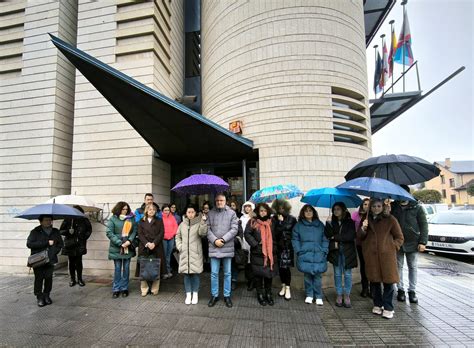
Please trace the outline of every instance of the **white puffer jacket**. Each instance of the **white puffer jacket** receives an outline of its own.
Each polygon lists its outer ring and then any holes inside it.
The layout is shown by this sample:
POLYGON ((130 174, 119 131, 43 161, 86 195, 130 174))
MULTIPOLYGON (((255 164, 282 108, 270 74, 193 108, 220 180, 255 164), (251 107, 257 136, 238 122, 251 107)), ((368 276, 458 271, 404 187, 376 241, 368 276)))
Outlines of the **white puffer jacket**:
POLYGON ((206 236, 208 229, 207 222, 202 220, 202 215, 200 214, 190 220, 188 218, 184 218, 178 229, 175 239, 177 248, 179 252, 179 273, 194 274, 202 273, 203 269, 203 255, 201 237, 206 236))

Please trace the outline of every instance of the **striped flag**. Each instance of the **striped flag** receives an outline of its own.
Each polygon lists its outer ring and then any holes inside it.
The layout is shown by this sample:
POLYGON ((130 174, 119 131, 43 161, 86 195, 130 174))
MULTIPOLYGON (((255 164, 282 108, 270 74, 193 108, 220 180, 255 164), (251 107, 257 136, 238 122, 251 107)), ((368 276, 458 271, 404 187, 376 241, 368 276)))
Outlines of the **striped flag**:
POLYGON ((385 39, 383 43, 382 54, 382 72, 380 80, 380 87, 382 88, 386 86, 388 82, 389 78, 389 72, 388 57, 388 53, 385 41, 385 39))
POLYGON ((413 51, 411 45, 412 44, 411 40, 411 36, 409 24, 406 10, 404 10, 403 25, 399 37, 399 41, 397 46, 397 50, 395 54, 394 61, 397 63, 405 65, 412 65, 414 61, 413 51))
POLYGON ((388 58, 389 70, 389 76, 390 78, 393 74, 394 62, 394 55, 397 49, 397 41, 395 33, 394 27, 392 27, 391 36, 391 41, 390 50, 388 58))

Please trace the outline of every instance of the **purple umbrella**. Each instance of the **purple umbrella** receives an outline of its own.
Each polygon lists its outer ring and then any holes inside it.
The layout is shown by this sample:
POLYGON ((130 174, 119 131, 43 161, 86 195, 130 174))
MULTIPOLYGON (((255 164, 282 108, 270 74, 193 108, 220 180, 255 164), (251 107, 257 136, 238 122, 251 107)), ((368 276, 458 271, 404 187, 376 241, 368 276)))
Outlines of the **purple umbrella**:
POLYGON ((202 174, 196 174, 184 179, 174 186, 171 190, 179 194, 185 195, 186 194, 195 194, 195 195, 211 193, 221 193, 229 189, 229 185, 222 179, 214 175, 202 174))

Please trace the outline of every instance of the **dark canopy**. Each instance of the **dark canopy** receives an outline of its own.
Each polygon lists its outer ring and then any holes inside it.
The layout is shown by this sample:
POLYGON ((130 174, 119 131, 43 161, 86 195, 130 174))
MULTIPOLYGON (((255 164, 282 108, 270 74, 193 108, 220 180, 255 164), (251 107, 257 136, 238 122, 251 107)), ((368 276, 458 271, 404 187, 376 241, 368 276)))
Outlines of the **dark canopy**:
POLYGON ((170 163, 183 162, 204 162, 237 161, 255 156, 252 141, 234 134, 226 129, 188 108, 163 95, 78 49, 51 35, 52 42, 66 57, 111 104, 151 146, 158 154, 159 158, 170 163))

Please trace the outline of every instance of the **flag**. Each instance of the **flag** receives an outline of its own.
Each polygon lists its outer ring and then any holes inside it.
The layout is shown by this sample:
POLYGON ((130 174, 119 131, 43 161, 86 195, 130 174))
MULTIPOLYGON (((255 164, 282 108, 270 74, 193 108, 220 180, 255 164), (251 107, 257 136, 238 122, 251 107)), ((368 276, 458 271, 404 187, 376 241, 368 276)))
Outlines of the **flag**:
POLYGON ((394 55, 397 49, 397 41, 395 33, 394 27, 392 27, 391 36, 391 41, 390 50, 388 58, 389 70, 389 76, 390 78, 393 74, 394 60, 394 55))
POLYGON ((399 36, 399 40, 396 51, 394 59, 395 62, 400 64, 407 65, 412 65, 414 61, 413 51, 411 45, 411 36, 409 24, 406 9, 404 12, 403 23, 401 31, 399 36))
POLYGON ((380 82, 382 74, 383 65, 381 57, 379 52, 377 49, 377 54, 375 70, 374 77, 374 84, 373 86, 375 94, 379 93, 381 90, 380 82))
POLYGON ((380 81, 380 87, 382 88, 386 86, 388 82, 389 78, 389 74, 388 57, 388 53, 385 41, 385 39, 383 43, 382 54, 382 71, 380 81))

